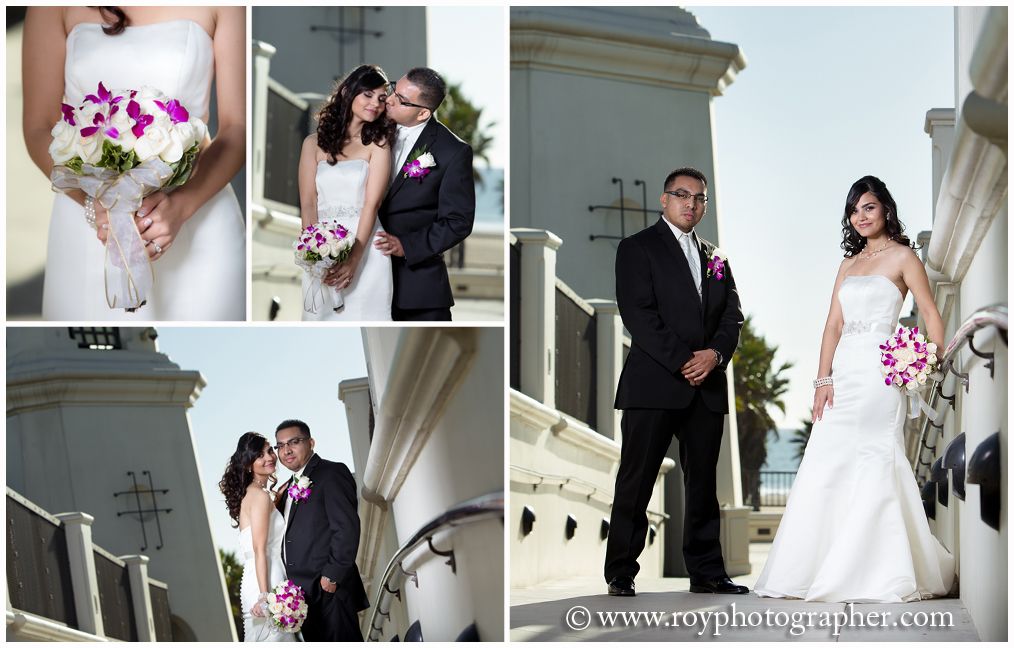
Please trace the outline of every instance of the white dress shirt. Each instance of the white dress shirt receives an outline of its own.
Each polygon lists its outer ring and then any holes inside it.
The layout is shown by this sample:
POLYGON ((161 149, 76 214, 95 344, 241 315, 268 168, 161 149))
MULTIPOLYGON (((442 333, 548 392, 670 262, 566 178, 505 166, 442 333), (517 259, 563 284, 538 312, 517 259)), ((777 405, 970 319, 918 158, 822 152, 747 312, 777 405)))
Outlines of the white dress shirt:
MULTIPOLYGON (((286 498, 284 508, 285 529, 287 530, 289 522, 290 514, 293 504, 292 498, 286 492, 286 498)), ((298 482, 301 477, 306 466, 304 465, 298 472, 293 475, 289 482, 290 486, 298 482)), ((282 547, 282 551, 283 563, 287 564, 286 559, 286 542, 283 536, 282 547)), ((286 491, 289 489, 286 486, 286 491)))
POLYGON ((684 233, 669 221, 663 217, 663 221, 667 224, 675 237, 687 260, 698 294, 699 298, 702 298, 701 270, 701 261, 699 252, 700 248, 700 242, 693 228, 689 233, 684 233))
POLYGON ((429 122, 428 121, 409 127, 398 125, 397 128, 394 146, 392 153, 392 158, 394 162, 389 185, 394 183, 419 137, 422 131, 429 122))

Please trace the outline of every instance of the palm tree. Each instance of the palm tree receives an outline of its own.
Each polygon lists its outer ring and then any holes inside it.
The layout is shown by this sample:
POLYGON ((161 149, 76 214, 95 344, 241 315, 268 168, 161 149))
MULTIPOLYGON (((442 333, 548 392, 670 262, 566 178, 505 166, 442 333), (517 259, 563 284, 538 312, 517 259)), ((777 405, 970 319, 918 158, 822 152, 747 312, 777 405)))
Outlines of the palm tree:
MULTIPOLYGON (((748 316, 741 331, 740 344, 733 357, 736 411, 741 468, 743 480, 744 498, 759 497, 760 481, 760 470, 766 460, 766 442, 770 434, 778 438, 776 424, 769 411, 774 406, 784 413, 786 407, 782 398, 788 388, 788 379, 782 374, 793 365, 788 362, 782 363, 776 370, 773 366, 777 347, 769 345, 754 329, 748 316)), ((760 500, 753 500, 756 509, 760 500)))
MULTIPOLYGON (((437 118, 459 137, 471 146, 474 159, 481 159, 489 164, 488 154, 494 138, 485 131, 494 124, 480 125, 483 109, 475 106, 463 95, 460 84, 448 84, 446 97, 438 110, 437 118)), ((482 187, 484 181, 477 169, 473 168, 474 177, 477 184, 482 187)))
POLYGON ((239 641, 243 641, 244 637, 240 593, 240 589, 243 567, 234 553, 219 549, 219 555, 224 574, 231 610, 239 641))
POLYGON ((794 458, 801 460, 803 456, 811 434, 813 423, 812 418, 809 420, 800 420, 803 427, 794 431, 793 437, 790 442, 798 445, 794 458))

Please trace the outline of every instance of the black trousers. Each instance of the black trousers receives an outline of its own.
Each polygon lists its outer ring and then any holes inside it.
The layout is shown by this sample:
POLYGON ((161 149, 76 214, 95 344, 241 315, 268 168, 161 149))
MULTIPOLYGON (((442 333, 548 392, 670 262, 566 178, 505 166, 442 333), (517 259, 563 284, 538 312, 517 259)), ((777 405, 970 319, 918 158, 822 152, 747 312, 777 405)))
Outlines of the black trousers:
POLYGON ((308 605, 307 616, 301 629, 304 641, 351 641, 362 642, 364 639, 359 627, 358 615, 347 602, 340 595, 321 592, 321 599, 308 605))
POLYGON ((721 444, 724 415, 709 411, 699 393, 687 408, 678 410, 633 409, 624 411, 621 426, 623 433, 620 464, 617 474, 606 552, 604 574, 607 582, 617 577, 635 577, 639 570, 637 559, 644 547, 649 524, 646 512, 657 475, 673 436, 679 440, 679 456, 684 478, 685 512, 683 531, 683 553, 691 580, 700 581, 726 577, 720 542, 720 516, 716 490, 716 473, 721 444))
POLYGON ((396 306, 392 305, 392 319, 395 321, 451 321, 451 312, 449 307, 430 309, 402 309, 396 306))

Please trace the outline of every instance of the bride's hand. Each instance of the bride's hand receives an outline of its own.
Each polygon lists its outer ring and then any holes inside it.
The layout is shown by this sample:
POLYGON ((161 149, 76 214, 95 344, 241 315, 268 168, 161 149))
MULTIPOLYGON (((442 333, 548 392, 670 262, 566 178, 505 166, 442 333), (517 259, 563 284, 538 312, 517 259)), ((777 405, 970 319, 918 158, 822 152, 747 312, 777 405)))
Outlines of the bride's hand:
POLYGON ((349 256, 345 261, 331 269, 325 282, 340 290, 348 287, 352 281, 363 255, 363 248, 357 241, 353 246, 349 256))
POLYGON ((266 594, 261 594, 250 610, 251 615, 255 617, 265 617, 266 601, 266 594))
POLYGON ((143 200, 141 207, 135 215, 135 221, 151 260, 158 260, 172 246, 182 226, 191 214, 187 213, 183 201, 176 195, 171 196, 161 191, 157 191, 151 194, 143 200))
POLYGON ((825 404, 829 410, 833 408, 834 390, 833 386, 826 385, 816 388, 814 397, 813 410, 813 420, 818 421, 822 419, 825 404))
POLYGON ((105 245, 109 232, 109 225, 108 212, 97 200, 94 202, 96 237, 105 245))

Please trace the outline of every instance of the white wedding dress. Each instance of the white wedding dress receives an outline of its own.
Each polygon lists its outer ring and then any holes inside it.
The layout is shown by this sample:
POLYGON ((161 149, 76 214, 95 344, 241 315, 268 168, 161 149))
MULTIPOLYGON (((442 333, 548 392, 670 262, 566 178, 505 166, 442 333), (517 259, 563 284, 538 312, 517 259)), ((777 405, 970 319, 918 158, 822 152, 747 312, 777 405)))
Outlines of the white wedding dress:
MULTIPOLYGON (((244 564, 240 590, 241 610, 243 615, 244 631, 244 641, 296 641, 295 633, 287 633, 276 630, 267 617, 255 617, 249 612, 261 594, 256 576, 251 527, 246 527, 240 531, 239 538, 240 555, 244 564)), ((285 519, 272 505, 270 516, 267 544, 268 572, 268 587, 272 588, 287 580, 281 553, 281 548, 285 533, 285 519)))
MULTIPOLYGON (((245 224, 232 188, 227 186, 205 203, 181 228, 171 247, 153 265, 155 279, 148 303, 133 313, 107 307, 104 286, 104 247, 84 218, 83 207, 64 195, 56 193, 49 230, 43 294, 43 320, 102 321, 245 320, 246 266, 245 224)), ((154 87, 181 101, 191 114, 207 122, 214 63, 212 39, 201 26, 191 20, 175 20, 147 25, 129 26, 118 36, 106 36, 100 24, 78 23, 66 37, 65 101, 76 106, 82 104, 86 94, 95 93, 100 81, 110 90, 154 87)))
MULTIPOLYGON (((378 217, 374 224, 368 247, 350 285, 341 292, 344 308, 335 313, 334 291, 326 285, 319 291, 311 288, 311 279, 305 272, 302 280, 304 298, 303 321, 390 321, 393 292, 393 276, 390 259, 373 246, 373 240, 382 229, 378 217)), ((358 225, 360 213, 364 200, 369 164, 365 159, 339 160, 333 167, 325 161, 318 162, 316 174, 317 206, 318 221, 335 218, 354 234, 358 225)))
POLYGON ((761 596, 833 602, 904 602, 948 594, 954 577, 954 559, 931 533, 912 470, 904 453, 903 427, 906 414, 905 397, 898 388, 885 385, 880 368, 880 345, 895 331, 903 297, 892 281, 883 275, 847 276, 838 291, 845 324, 833 359, 834 403, 814 425, 766 564, 754 589, 761 596))

